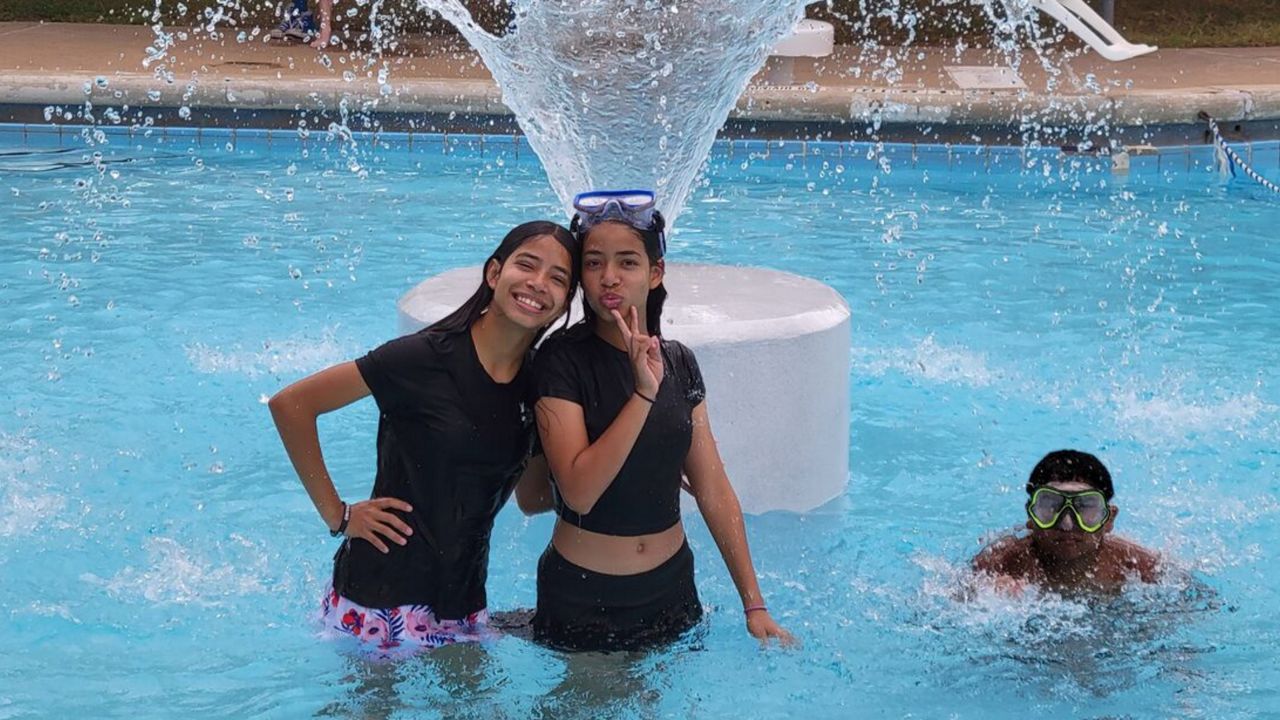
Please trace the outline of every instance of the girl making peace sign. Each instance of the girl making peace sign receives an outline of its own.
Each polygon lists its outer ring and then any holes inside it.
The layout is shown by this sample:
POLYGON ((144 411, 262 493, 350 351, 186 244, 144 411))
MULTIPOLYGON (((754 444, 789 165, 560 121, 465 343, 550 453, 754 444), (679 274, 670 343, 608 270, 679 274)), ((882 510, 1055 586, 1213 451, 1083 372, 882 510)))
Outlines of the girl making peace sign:
MULTIPOLYGON (((766 609, 749 553, 739 501, 727 478, 709 424, 703 381, 694 355, 685 345, 660 338, 665 250, 664 223, 650 192, 590 192, 576 197, 573 229, 581 240, 584 321, 547 340, 534 363, 538 429, 552 475, 557 520, 552 541, 539 562, 534 636, 549 645, 572 650, 632 649, 668 642, 696 624, 703 613, 694 583, 694 565, 681 520, 679 499, 683 473, 738 589, 748 632, 759 639, 791 640, 766 609)), ((525 509, 537 504, 531 484, 518 490, 525 509)))

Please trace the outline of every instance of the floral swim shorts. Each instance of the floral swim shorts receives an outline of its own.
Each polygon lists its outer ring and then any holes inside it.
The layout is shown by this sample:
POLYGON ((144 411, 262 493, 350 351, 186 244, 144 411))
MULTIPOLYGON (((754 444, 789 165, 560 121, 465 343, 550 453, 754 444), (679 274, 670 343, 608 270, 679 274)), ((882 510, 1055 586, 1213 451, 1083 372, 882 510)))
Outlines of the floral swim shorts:
POLYGON ((437 619, 431 608, 425 605, 405 605, 383 609, 367 608, 339 595, 330 585, 326 590, 321 606, 322 635, 331 638, 355 638, 378 657, 389 658, 409 656, 421 651, 461 642, 476 642, 497 638, 497 632, 490 628, 487 610, 481 609, 461 619, 437 619))

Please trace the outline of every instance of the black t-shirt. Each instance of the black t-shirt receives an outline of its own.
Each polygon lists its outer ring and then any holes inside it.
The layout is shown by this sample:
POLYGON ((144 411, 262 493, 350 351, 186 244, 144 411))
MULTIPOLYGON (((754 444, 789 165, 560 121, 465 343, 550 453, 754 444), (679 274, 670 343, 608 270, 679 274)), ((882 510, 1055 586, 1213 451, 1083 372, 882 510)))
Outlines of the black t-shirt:
POLYGON ((377 444, 377 472, 372 497, 399 497, 415 509, 403 520, 414 529, 405 547, 387 540, 390 552, 385 555, 363 539, 347 539, 336 554, 333 583, 338 594, 369 608, 386 608, 409 604, 429 605, 440 619, 458 619, 485 607, 489 541, 495 516, 510 495, 528 457, 534 435, 529 392, 529 357, 513 381, 504 385, 493 381, 480 363, 469 331, 447 333, 423 331, 388 342, 355 361, 380 410, 377 444))
MULTIPOLYGON (((664 364, 664 377, 643 428, 617 476, 586 516, 575 513, 556 495, 556 510, 563 520, 593 532, 621 536, 633 536, 662 532, 677 523, 680 517, 679 497, 683 466, 692 440, 692 411, 705 397, 704 383, 693 352, 679 342, 662 340, 660 346, 664 364)), ((629 355, 607 343, 583 323, 549 339, 539 351, 535 367, 536 397, 561 398, 582 406, 589 443, 594 443, 609 427, 634 392, 635 383, 629 355)))

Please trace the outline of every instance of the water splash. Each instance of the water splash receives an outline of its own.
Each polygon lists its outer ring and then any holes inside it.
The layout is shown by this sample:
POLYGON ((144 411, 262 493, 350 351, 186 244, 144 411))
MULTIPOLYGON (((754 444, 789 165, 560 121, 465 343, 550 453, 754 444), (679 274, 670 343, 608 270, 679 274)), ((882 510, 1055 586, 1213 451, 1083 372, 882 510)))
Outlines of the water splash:
POLYGON ((29 536, 54 525, 60 530, 67 526, 58 517, 67 511, 68 499, 37 479, 41 468, 40 455, 44 454, 34 439, 22 435, 10 435, 0 432, 0 539, 29 536))
POLYGON ((985 354, 959 346, 948 346, 938 342, 930 334, 909 348, 890 348, 884 349, 854 348, 851 353, 856 369, 860 372, 873 376, 882 376, 891 370, 933 382, 974 387, 987 387, 996 382, 1007 379, 1002 370, 992 368, 985 354))
POLYGON ((277 376, 301 372, 312 372, 337 363, 354 356, 358 349, 355 345, 339 338, 336 327, 325 328, 321 337, 296 337, 263 340, 261 350, 250 350, 238 345, 223 349, 196 342, 186 348, 187 358, 195 369, 202 373, 211 374, 225 373, 242 374, 254 379, 263 375, 277 376))
POLYGON ((143 601, 155 605, 192 605, 206 607, 222 606, 240 596, 263 592, 265 587, 261 578, 267 565, 266 554, 262 549, 239 535, 232 535, 232 541, 254 559, 247 568, 244 563, 219 564, 193 551, 174 539, 165 537, 150 537, 143 543, 147 556, 147 567, 140 569, 132 566, 126 567, 111 579, 104 579, 92 573, 83 573, 80 579, 86 583, 104 588, 114 597, 133 602, 143 601))
POLYGON ((654 187, 669 225, 678 217, 715 138, 750 79, 767 58, 769 49, 800 20, 805 3, 797 0, 691 0, 687 2, 648 0, 514 0, 514 20, 505 36, 493 35, 481 28, 458 0, 420 0, 420 5, 436 11, 456 26, 481 56, 502 89, 503 97, 544 166, 554 189, 567 209, 574 194, 590 188, 654 187))

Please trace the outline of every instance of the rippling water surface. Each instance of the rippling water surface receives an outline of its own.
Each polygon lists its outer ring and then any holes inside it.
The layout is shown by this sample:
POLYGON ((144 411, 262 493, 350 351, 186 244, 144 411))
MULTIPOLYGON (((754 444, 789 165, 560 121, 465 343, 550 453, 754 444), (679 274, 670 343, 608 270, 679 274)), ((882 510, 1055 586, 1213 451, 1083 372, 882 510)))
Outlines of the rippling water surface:
MULTIPOLYGON (((685 644, 645 657, 566 657, 511 636, 485 648, 452 648, 396 665, 370 665, 317 638, 311 621, 335 548, 286 462, 263 402, 279 387, 394 336, 396 298, 429 273, 478 262, 510 226, 559 207, 533 154, 510 138, 359 138, 356 145, 264 135, 35 136, 13 127, 0 131, 0 305, 5 315, 0 360, 0 619, 0 718, 51 717, 783 717, 1024 717, 1028 710, 1063 717, 1260 717, 1278 707, 1276 560, 1280 302, 1280 199, 1245 181, 1223 181, 1200 149, 1142 159, 1126 177, 1093 160, 967 148, 722 142, 672 241, 671 260, 760 265, 818 277, 843 293, 853 310, 851 472, 845 496, 811 515, 770 514, 747 519, 756 562, 772 610, 805 644, 799 651, 760 651, 744 632, 733 586, 700 519, 689 523, 708 620, 685 644), (984 536, 1020 524, 1025 473, 1044 452, 1064 446, 1097 451, 1116 475, 1119 531, 1162 552, 1176 570, 1165 583, 1094 603, 1048 596, 1009 599, 972 586, 964 568, 984 536)), ((495 530, 489 601, 495 610, 532 606, 535 562, 550 533, 550 517, 527 520, 508 507, 495 530)), ((367 493, 374 467, 375 409, 365 402, 320 421, 329 465, 348 498, 367 493)), ((1277 179, 1280 147, 1255 145, 1255 166, 1277 179)))

